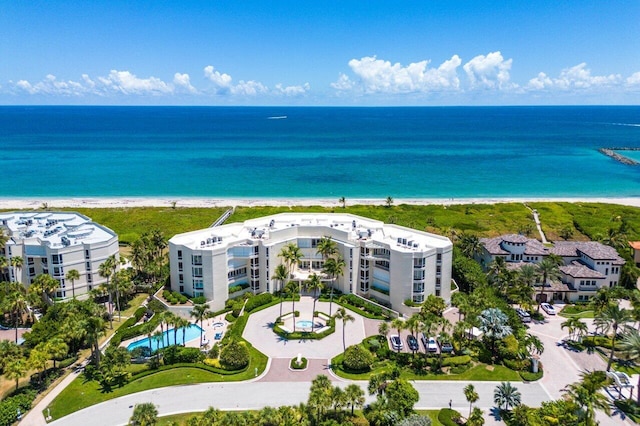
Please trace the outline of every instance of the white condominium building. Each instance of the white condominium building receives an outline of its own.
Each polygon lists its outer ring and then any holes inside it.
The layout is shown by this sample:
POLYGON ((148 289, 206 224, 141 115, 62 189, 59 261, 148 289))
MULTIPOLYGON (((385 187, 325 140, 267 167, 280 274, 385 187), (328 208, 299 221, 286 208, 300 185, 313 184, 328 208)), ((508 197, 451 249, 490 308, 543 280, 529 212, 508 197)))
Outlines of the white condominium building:
POLYGON ((107 280, 98 274, 99 265, 112 255, 118 256, 118 237, 112 230, 93 222, 86 216, 72 212, 32 212, 8 212, 0 213, 0 224, 8 238, 3 252, 7 260, 7 268, 4 272, 10 281, 16 281, 28 286, 38 274, 48 274, 60 282, 60 286, 53 295, 59 298, 71 298, 74 293, 77 298, 107 280), (64 278, 69 270, 77 270, 80 278, 72 282, 64 278), (20 258, 21 262, 16 263, 15 258, 20 258))
POLYGON ((451 289, 452 242, 445 237, 349 214, 284 213, 176 235, 169 240, 169 249, 172 290, 194 296, 205 296, 214 310, 222 309, 227 299, 237 296, 246 291, 275 292, 280 284, 273 279, 274 269, 285 260, 279 255, 285 246, 292 243, 299 247, 302 257, 292 271, 294 280, 304 283, 315 272, 326 286, 332 286, 344 293, 353 293, 379 301, 397 311, 408 314, 412 312, 403 302, 408 299, 420 304, 429 294, 437 295, 449 302, 451 289), (323 237, 330 237, 336 244, 337 251, 345 262, 343 274, 334 279, 322 273, 324 261, 316 246, 323 237))

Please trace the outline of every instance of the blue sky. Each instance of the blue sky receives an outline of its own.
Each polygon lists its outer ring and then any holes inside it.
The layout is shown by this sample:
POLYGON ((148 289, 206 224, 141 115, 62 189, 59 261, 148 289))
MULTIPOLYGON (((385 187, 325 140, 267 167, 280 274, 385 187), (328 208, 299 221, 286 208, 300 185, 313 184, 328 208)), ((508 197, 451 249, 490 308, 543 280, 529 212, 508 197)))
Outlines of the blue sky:
POLYGON ((640 1, 450 1, 440 0, 404 1, 202 1, 0 1, 0 104, 268 105, 509 105, 532 104, 640 104, 640 1))

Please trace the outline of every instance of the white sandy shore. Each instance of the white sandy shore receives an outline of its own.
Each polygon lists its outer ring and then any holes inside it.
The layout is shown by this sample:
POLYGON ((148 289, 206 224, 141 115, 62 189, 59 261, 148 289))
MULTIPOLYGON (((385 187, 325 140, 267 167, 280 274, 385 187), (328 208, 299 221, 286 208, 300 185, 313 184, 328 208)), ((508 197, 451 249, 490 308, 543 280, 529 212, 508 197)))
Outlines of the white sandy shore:
MULTIPOLYGON (((122 197, 106 197, 86 198, 0 198, 0 209, 13 209, 17 210, 38 209, 45 204, 50 208, 116 208, 139 207, 171 207, 175 201, 177 207, 227 207, 244 206, 248 207, 261 206, 313 206, 336 207, 341 206, 337 198, 200 198, 122 197)), ((486 204, 524 202, 541 202, 546 201, 553 202, 566 201, 564 202, 605 203, 640 207, 640 197, 586 198, 445 198, 400 198, 394 199, 394 204, 423 205, 435 204, 442 205, 467 204, 486 204)), ((347 205, 385 205, 385 199, 354 199, 346 199, 347 205)))

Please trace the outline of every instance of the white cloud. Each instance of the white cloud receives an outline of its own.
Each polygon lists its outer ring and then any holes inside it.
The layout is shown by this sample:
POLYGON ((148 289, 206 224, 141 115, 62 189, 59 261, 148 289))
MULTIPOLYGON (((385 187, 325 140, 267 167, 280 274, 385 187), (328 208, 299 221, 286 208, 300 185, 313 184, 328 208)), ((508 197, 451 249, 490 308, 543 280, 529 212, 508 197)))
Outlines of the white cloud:
POLYGON ((305 83, 304 85, 288 86, 285 87, 281 84, 276 84, 274 91, 275 94, 279 94, 292 97, 301 96, 307 93, 310 89, 309 83, 305 83))
POLYGON ((246 82, 242 80, 236 85, 231 86, 230 90, 233 95, 248 96, 255 96, 260 94, 264 94, 268 92, 268 88, 261 83, 256 81, 251 80, 246 82))
MULTIPOLYGON (((526 88, 530 90, 556 90, 567 91, 574 90, 595 89, 605 87, 613 87, 618 86, 623 82, 623 78, 618 74, 613 74, 606 76, 594 76, 588 68, 586 63, 582 63, 572 67, 563 69, 557 78, 551 78, 542 72, 528 82, 526 88)), ((633 81, 635 75, 638 74, 638 79, 640 82, 640 73, 636 73, 627 79, 627 83, 633 81)))
POLYGON ((48 74, 42 81, 32 84, 28 81, 24 80, 20 80, 14 85, 19 89, 33 95, 38 94, 68 96, 79 96, 85 94, 88 90, 83 84, 72 81, 64 81, 58 80, 54 75, 48 74))
POLYGON ((640 85, 640 71, 638 72, 636 72, 630 76, 626 79, 626 84, 631 86, 640 85))
POLYGON ((206 78, 213 82, 216 87, 219 93, 225 93, 229 91, 232 83, 232 77, 225 73, 221 73, 215 70, 213 66, 209 65, 204 68, 204 73, 206 78))
POLYGON ((512 59, 505 60, 499 50, 486 55, 479 55, 473 58, 463 66, 469 80, 472 88, 505 89, 513 88, 514 86, 510 81, 510 71, 512 63, 512 59))
POLYGON ((349 66, 358 79, 357 83, 344 74, 340 74, 338 81, 331 84, 333 88, 343 91, 355 89, 360 89, 368 93, 401 93, 426 92, 459 88, 459 81, 456 70, 461 64, 460 58, 455 54, 451 59, 446 61, 437 68, 428 68, 429 61, 425 60, 403 66, 399 63, 393 64, 389 61, 382 60, 375 57, 364 57, 360 59, 353 59, 348 62, 349 66))
POLYGON ((179 90, 185 91, 189 93, 197 93, 197 89, 191 85, 190 80, 190 76, 186 73, 180 74, 182 73, 175 73, 173 81, 174 87, 179 90))
POLYGON ((145 78, 140 78, 128 71, 123 71, 111 70, 107 77, 99 77, 99 81, 103 84, 105 89, 126 94, 152 94, 152 95, 173 93, 174 87, 158 78, 154 77, 145 78))

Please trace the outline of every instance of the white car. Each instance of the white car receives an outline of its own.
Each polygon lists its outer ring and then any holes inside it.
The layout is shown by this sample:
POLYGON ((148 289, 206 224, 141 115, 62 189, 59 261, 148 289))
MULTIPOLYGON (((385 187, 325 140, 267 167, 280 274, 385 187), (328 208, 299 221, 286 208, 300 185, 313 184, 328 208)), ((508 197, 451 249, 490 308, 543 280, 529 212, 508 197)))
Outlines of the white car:
POLYGON ((392 335, 391 337, 390 335, 390 340, 392 348, 399 351, 403 349, 403 343, 399 336, 397 335, 392 335))
POLYGON ((438 344, 435 338, 430 336, 427 342, 426 348, 428 352, 437 352, 438 350, 438 344))
POLYGON ((541 308, 549 315, 556 315, 556 312, 553 306, 548 303, 541 303, 541 308))

